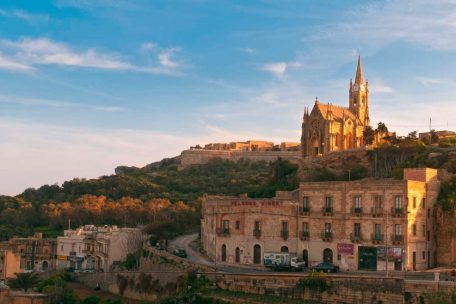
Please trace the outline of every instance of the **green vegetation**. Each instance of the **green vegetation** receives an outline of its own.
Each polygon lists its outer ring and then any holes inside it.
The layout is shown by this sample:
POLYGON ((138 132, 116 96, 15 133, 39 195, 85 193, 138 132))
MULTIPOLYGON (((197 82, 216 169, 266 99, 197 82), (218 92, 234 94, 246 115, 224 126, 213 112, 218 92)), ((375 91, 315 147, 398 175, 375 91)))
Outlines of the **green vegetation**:
POLYGON ((444 212, 446 212, 452 214, 456 211, 456 177, 455 175, 452 179, 446 182, 442 183, 441 188, 439 193, 438 202, 444 212))
POLYGON ((34 272, 29 272, 31 273, 15 273, 15 278, 10 280, 8 283, 9 286, 14 289, 20 289, 25 291, 26 292, 30 289, 38 285, 39 281, 38 274, 34 272))
POLYGON ((208 164, 192 166, 182 170, 178 170, 178 163, 172 158, 140 168, 131 168, 121 167, 117 169, 118 174, 89 180, 83 179, 75 179, 65 182, 61 185, 45 185, 37 189, 29 188, 16 197, 0 196, 0 240, 7 240, 14 235, 26 236, 38 231, 43 233, 45 237, 56 237, 67 227, 70 219, 73 227, 86 224, 104 225, 135 226, 141 224, 149 224, 147 231, 159 239, 166 239, 198 226, 201 197, 205 194, 236 195, 246 193, 253 197, 272 197, 276 190, 290 190, 297 187, 297 166, 281 159, 272 163, 243 160, 236 162, 218 159, 211 160, 208 164))
POLYGON ((419 301, 420 304, 456 304, 456 290, 451 290, 453 291, 446 291, 426 292, 424 293, 420 296, 419 301))

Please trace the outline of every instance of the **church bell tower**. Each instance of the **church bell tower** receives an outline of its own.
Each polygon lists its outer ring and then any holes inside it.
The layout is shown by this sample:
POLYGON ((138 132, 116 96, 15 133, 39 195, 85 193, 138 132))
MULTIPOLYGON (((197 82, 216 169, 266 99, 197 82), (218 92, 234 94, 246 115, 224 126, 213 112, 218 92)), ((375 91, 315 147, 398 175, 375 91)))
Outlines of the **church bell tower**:
POLYGON ((361 58, 362 57, 358 56, 358 60, 356 74, 354 84, 350 79, 349 94, 349 110, 356 115, 364 126, 370 125, 369 113, 368 100, 368 92, 369 94, 368 85, 368 81, 364 82, 361 62, 361 58))

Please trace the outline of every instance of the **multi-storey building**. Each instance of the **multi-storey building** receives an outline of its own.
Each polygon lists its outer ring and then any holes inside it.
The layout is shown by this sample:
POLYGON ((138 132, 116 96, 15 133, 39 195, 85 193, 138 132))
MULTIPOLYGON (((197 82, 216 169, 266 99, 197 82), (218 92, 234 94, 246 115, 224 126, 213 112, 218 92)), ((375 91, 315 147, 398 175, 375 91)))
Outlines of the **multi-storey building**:
POLYGON ((439 187, 436 169, 404 169, 404 180, 384 179, 367 179, 355 181, 323 182, 305 182, 300 184, 299 189, 289 192, 278 192, 275 198, 267 199, 256 199, 241 197, 207 196, 203 201, 202 216, 202 237, 203 247, 209 257, 219 262, 250 264, 262 264, 264 252, 289 252, 304 259, 310 266, 323 261, 333 262, 346 270, 382 270, 386 269, 405 270, 418 270, 433 267, 435 259, 433 209, 438 195, 439 187))
MULTIPOLYGON (((56 240, 49 238, 43 238, 41 233, 35 233, 34 237, 28 237, 24 238, 14 237, 8 241, 8 251, 11 251, 15 258, 19 260, 20 264, 19 265, 20 272, 27 271, 43 271, 55 269, 56 259, 55 253, 56 251, 56 240)), ((9 262, 13 262, 11 255, 9 262)))
POLYGON ((109 271, 114 262, 120 262, 125 259, 127 254, 137 249, 137 246, 141 246, 143 239, 143 235, 140 229, 136 228, 119 228, 116 226, 105 226, 99 227, 91 225, 87 225, 74 230, 65 230, 63 236, 57 238, 57 256, 58 260, 57 265, 57 269, 72 268, 77 270, 86 269, 91 269, 99 271, 109 271))
POLYGON ((6 280, 6 279, 14 277, 14 274, 21 272, 20 265, 20 257, 14 254, 10 248, 7 242, 2 242, 0 245, 0 281, 6 280))

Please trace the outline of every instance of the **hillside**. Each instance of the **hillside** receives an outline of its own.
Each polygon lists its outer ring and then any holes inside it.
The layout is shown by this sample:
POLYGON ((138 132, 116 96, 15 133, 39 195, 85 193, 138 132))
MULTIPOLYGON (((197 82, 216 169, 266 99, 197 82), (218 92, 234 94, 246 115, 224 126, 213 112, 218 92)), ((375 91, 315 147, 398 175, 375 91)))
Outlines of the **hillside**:
POLYGON ((75 179, 65 182, 61 185, 45 185, 37 189, 29 188, 16 197, 0 196, 0 239, 4 240, 14 235, 26 235, 36 231, 42 231, 48 235, 56 235, 71 221, 73 226, 85 224, 111 224, 133 226, 140 224, 150 224, 153 230, 158 230, 165 225, 168 230, 184 229, 198 226, 199 222, 200 197, 205 194, 239 195, 245 193, 255 197, 273 196, 276 190, 290 190, 296 188, 298 182, 296 176, 297 166, 283 160, 271 163, 242 160, 237 162, 215 159, 204 165, 194 166, 178 171, 178 159, 167 159, 141 168, 129 167, 120 167, 116 169, 117 174, 88 180, 84 179, 75 179))

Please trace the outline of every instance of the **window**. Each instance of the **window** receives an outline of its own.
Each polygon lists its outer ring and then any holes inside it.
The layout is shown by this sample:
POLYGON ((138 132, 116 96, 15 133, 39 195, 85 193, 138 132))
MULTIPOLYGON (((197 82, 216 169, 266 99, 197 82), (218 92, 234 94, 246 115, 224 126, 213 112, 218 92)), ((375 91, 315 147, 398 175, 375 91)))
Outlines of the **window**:
POLYGON ((332 223, 325 223, 325 233, 330 233, 332 231, 331 224, 332 223))
POLYGON ((402 235, 402 228, 401 224, 395 224, 395 235, 399 235, 398 236, 402 235))
POLYGON ((412 232, 413 236, 416 236, 417 234, 417 229, 416 224, 413 224, 412 227, 412 232))
POLYGON ((304 232, 308 233, 309 231, 309 227, 307 222, 303 222, 302 224, 302 228, 303 232, 304 232))
POLYGON ((288 233, 288 222, 287 221, 283 221, 282 224, 282 231, 287 231, 288 233))
POLYGON ((254 226, 256 231, 260 231, 261 230, 260 221, 255 221, 254 226))
POLYGON ((308 211, 308 210, 310 207, 310 201, 309 197, 303 197, 303 207, 304 211, 308 211))
POLYGON ((427 217, 430 218, 431 212, 430 208, 428 208, 427 211, 427 217))
POLYGON ((237 230, 241 229, 240 228, 240 222, 238 219, 235 224, 236 231, 237 230))
POLYGON ((422 209, 425 209, 426 207, 426 198, 422 198, 422 209))
POLYGON ((375 236, 380 236, 381 234, 381 224, 375 224, 374 228, 375 234, 375 236))
POLYGON ((325 208, 332 208, 332 197, 325 197, 325 208))
POLYGON ((413 207, 415 210, 416 206, 416 197, 413 197, 413 207))
POLYGON ((225 229, 229 229, 229 220, 223 220, 222 225, 222 227, 225 231, 225 229))
POLYGON ((354 236, 356 237, 360 237, 361 235, 361 224, 359 223, 355 223, 354 226, 354 236))
POLYGON ((422 226, 422 236, 425 237, 426 235, 426 226, 424 223, 422 226))
POLYGON ((427 240, 429 243, 430 239, 430 232, 431 231, 427 230, 427 240))
POLYGON ((361 196, 355 196, 354 198, 355 210, 358 210, 356 209, 360 210, 362 206, 361 196))
POLYGON ((63 243, 61 246, 61 251, 62 253, 64 249, 63 248, 63 243))
POLYGON ((382 207, 382 198, 379 196, 375 196, 374 199, 374 207, 377 209, 381 209, 382 207))
POLYGON ((426 260, 426 252, 424 251, 422 251, 422 260, 426 260))
POLYGON ((395 196, 395 207, 396 211, 398 209, 402 209, 402 196, 395 196))

